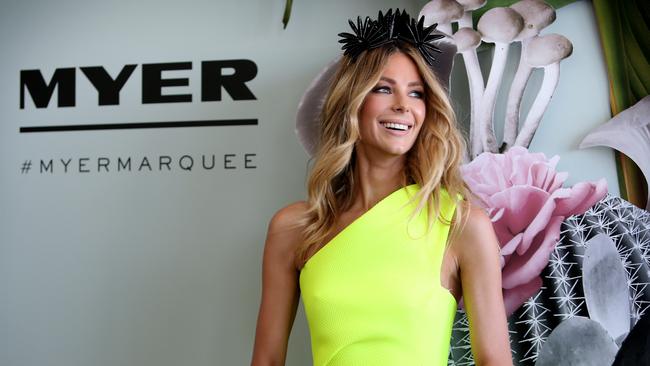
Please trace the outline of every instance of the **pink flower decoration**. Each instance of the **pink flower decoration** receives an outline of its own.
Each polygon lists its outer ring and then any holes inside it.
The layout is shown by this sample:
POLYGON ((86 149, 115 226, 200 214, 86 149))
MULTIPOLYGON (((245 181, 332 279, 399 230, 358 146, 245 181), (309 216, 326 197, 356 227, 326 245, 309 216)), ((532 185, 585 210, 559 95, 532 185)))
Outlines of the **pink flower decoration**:
POLYGON ((583 213, 589 208, 604 197, 607 192, 606 180, 602 179, 595 183, 585 182, 578 183, 570 188, 561 188, 568 175, 566 172, 556 172, 555 168, 559 159, 558 155, 548 160, 543 153, 531 153, 525 148, 517 146, 510 149, 505 154, 484 153, 468 164, 461 167, 463 177, 474 195, 474 203, 486 209, 492 221, 495 232, 501 247, 502 282, 504 299, 508 316, 540 289, 542 282, 540 274, 547 264, 551 253, 559 240, 561 224, 566 217, 583 213))

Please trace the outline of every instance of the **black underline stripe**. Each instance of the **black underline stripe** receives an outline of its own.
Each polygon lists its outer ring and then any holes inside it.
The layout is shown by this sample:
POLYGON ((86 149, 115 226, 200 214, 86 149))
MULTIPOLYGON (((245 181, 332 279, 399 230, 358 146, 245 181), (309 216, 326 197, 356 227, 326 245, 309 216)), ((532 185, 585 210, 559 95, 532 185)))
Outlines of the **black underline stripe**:
POLYGON ((22 133, 48 132, 82 131, 103 130, 145 129, 156 128, 173 128, 196 127, 236 126, 257 125, 258 119, 232 119, 230 120, 210 120, 188 121, 158 122, 117 123, 107 124, 94 124, 72 125, 44 126, 26 126, 20 127, 19 132, 22 133))

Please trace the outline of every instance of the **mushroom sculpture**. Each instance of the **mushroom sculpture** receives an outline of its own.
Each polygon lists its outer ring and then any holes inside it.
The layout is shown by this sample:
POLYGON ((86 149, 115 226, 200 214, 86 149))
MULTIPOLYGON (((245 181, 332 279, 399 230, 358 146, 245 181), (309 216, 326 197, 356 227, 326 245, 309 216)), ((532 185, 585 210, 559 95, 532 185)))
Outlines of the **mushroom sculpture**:
POLYGON ((556 18, 555 10, 551 6, 540 0, 522 0, 510 6, 522 16, 524 23, 523 29, 515 39, 515 41, 521 41, 521 50, 520 61, 512 83, 510 89, 507 101, 503 141, 502 145, 500 149, 502 152, 506 150, 514 144, 518 128, 520 116, 520 107, 525 88, 532 72, 532 67, 525 61, 528 45, 533 37, 537 36, 541 30, 553 22, 556 18))
POLYGON ((468 77, 471 107, 470 136, 470 160, 483 152, 504 152, 514 145, 528 147, 555 90, 559 75, 559 61, 569 56, 572 51, 572 45, 565 37, 556 34, 540 36, 540 31, 553 22, 556 17, 555 9, 542 0, 521 0, 508 7, 496 7, 486 11, 479 20, 476 28, 481 39, 477 40, 472 21, 472 12, 486 4, 486 0, 432 0, 425 5, 420 13, 425 19, 425 24, 439 23, 438 29, 448 35, 452 35, 459 51, 463 56, 468 77), (500 89, 509 50, 509 45, 513 42, 521 42, 522 47, 519 64, 509 91, 507 102, 503 141, 499 144, 495 135, 494 111, 496 106, 496 98, 500 89), (520 123, 524 119, 520 112, 523 95, 535 67, 544 68, 545 74, 543 84, 524 122, 520 123), (481 42, 494 43, 494 53, 486 84, 477 57, 477 48, 481 42), (452 33, 451 22, 457 22, 459 27, 456 33, 452 33))
POLYGON ((484 89, 484 82, 479 63, 476 51, 481 42, 481 35, 473 29, 468 27, 462 27, 453 36, 458 52, 462 55, 468 76, 470 95, 470 106, 471 110, 470 115, 471 151, 474 153, 482 151, 481 141, 477 126, 477 117, 478 105, 482 97, 484 89))
POLYGON ((464 8, 456 0, 433 0, 426 3, 419 13, 418 18, 425 16, 424 26, 426 27, 436 23, 438 23, 437 30, 446 34, 447 35, 452 35, 452 30, 451 23, 457 21, 463 16, 464 8))
MULTIPOLYGON (((488 10, 480 19, 477 26, 478 30, 482 36, 482 40, 486 42, 495 44, 493 60, 484 93, 480 103, 477 119, 477 125, 482 142, 483 151, 497 152, 497 142, 494 132, 493 117, 497 93, 500 86, 507 58, 510 43, 518 36, 522 29, 524 24, 523 19, 519 13, 513 9, 505 7, 499 7, 488 10)), ((476 156, 481 151, 474 151, 471 155, 476 156)))
POLYGON ((463 6, 464 12, 462 17, 458 21, 459 29, 465 27, 473 28, 472 12, 477 9, 483 7, 487 2, 487 0, 456 0, 459 4, 463 6))
POLYGON ((557 34, 550 34, 534 38, 531 40, 523 57, 525 62, 531 67, 540 67, 544 69, 544 77, 539 91, 522 127, 517 136, 514 145, 528 147, 550 102, 552 96, 557 86, 559 79, 559 64, 561 60, 571 55, 573 48, 572 43, 564 36, 557 34))

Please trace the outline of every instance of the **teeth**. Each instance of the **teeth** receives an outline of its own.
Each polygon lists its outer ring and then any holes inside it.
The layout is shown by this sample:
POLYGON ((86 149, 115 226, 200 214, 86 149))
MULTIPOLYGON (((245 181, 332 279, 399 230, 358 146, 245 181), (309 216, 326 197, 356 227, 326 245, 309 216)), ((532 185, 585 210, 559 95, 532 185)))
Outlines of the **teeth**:
POLYGON ((383 122, 381 123, 384 127, 405 131, 409 129, 408 125, 403 124, 399 123, 389 122, 383 122))

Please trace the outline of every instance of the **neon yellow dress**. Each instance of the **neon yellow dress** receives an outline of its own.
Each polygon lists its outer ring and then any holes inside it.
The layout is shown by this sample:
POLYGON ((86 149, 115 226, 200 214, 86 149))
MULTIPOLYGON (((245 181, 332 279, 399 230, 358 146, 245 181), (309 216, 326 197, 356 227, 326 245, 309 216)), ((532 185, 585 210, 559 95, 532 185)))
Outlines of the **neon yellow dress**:
MULTIPOLYGON (((392 193, 354 221, 311 257, 301 271, 299 281, 303 302, 310 331, 314 366, 401 365, 413 366, 447 365, 451 331, 457 305, 451 293, 440 285, 440 274, 443 254, 449 227, 437 219, 432 231, 426 234, 426 208, 409 222, 410 217, 417 203, 407 203, 420 187, 412 184, 392 193)), ((444 191, 441 197, 441 215, 448 220, 453 216, 455 204, 444 191)))

